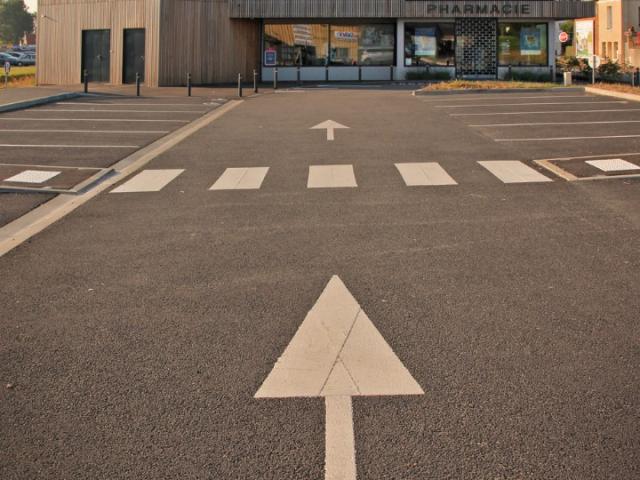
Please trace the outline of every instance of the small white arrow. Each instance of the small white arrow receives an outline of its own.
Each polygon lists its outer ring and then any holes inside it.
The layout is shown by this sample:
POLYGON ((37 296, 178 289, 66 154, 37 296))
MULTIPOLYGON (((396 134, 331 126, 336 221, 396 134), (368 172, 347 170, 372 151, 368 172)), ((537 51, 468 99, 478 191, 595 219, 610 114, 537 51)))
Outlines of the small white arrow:
POLYGON ((256 394, 256 398, 324 397, 326 414, 325 443, 325 480, 356 480, 355 447, 351 396, 420 395, 425 393, 395 354, 339 278, 334 275, 293 338, 256 394))
POLYGON ((333 141, 335 137, 334 132, 335 129, 349 129, 349 127, 343 125, 332 120, 328 120, 315 126, 309 129, 327 129, 327 141, 333 141))

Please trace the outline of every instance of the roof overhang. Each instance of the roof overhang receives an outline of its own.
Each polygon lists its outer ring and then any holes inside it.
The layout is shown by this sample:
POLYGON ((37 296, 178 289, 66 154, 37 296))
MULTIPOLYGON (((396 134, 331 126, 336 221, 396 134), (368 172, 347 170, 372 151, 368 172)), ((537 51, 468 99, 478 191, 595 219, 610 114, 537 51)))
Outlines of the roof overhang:
POLYGON ((351 19, 364 18, 441 18, 464 17, 518 18, 535 18, 566 19, 590 17, 595 16, 595 2, 579 0, 231 0, 231 18, 253 18, 324 19, 347 18, 351 19))

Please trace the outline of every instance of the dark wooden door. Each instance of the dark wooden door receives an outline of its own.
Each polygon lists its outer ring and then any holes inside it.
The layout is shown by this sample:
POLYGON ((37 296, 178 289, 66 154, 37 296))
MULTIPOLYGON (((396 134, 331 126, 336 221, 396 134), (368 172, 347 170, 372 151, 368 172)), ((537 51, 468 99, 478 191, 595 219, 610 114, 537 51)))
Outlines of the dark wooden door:
POLYGON ((136 74, 139 73, 142 81, 144 81, 145 65, 145 29, 124 29, 123 75, 123 84, 135 83, 136 79, 136 74))
POLYGON ((106 83, 110 82, 110 30, 86 30, 82 32, 82 71, 86 70, 88 74, 90 82, 99 82, 106 83))

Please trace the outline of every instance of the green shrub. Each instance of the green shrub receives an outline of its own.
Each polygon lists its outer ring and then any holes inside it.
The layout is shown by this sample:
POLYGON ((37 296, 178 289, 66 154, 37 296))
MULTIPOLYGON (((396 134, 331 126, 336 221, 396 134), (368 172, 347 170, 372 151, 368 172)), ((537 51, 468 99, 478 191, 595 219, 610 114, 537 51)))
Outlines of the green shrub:
POLYGON ((450 80, 452 75, 447 71, 436 71, 424 70, 422 71, 411 71, 407 72, 406 77, 407 80, 450 80))
POLYGON ((533 82, 548 82, 551 80, 550 73, 529 72, 523 71, 512 71, 510 80, 516 81, 533 82))
POLYGON ((598 68, 598 73, 604 77, 615 78, 619 76, 622 70, 620 64, 609 59, 607 62, 601 64, 598 68))

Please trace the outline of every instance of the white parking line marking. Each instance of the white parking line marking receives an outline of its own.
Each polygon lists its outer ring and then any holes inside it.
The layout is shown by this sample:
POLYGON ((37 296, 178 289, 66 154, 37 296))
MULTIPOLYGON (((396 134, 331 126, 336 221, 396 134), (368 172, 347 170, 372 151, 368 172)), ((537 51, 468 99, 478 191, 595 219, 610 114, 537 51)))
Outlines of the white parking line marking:
POLYGON ((612 121, 597 121, 575 122, 542 122, 522 123, 500 124, 485 124, 467 125, 472 128, 499 127, 512 127, 535 126, 552 126, 563 125, 563 126, 580 125, 612 124, 617 124, 640 123, 640 120, 632 120, 612 121))
POLYGON ((97 112, 102 113, 172 113, 179 113, 192 114, 207 113, 207 110, 194 111, 172 110, 133 110, 119 109, 115 110, 95 109, 37 109, 38 112, 54 112, 58 113, 65 112, 88 112, 93 113, 97 112))
POLYGON ((549 105, 575 105, 598 104, 628 104, 628 101, 593 101, 591 102, 542 102, 522 103, 500 104, 494 104, 496 103, 488 104, 460 105, 438 105, 434 108, 486 108, 487 106, 496 107, 519 106, 549 105))
POLYGON ((111 191, 111 193, 126 193, 149 192, 155 192, 159 191, 184 172, 184 169, 166 169, 164 170, 144 170, 130 180, 126 182, 122 185, 111 191))
POLYGON ((26 183, 39 184, 43 183, 55 177, 61 173, 60 171, 45 171, 29 170, 25 170, 25 171, 4 180, 7 182, 26 183))
POLYGON ((260 189, 261 186, 268 172, 269 167, 255 167, 251 168, 227 168, 223 174, 219 178, 209 190, 228 190, 251 189, 260 189))
POLYGON ((515 112, 485 112, 463 113, 450 113, 449 116, 470 116, 515 115, 549 114, 562 115, 570 113, 615 113, 636 112, 640 111, 640 109, 607 109, 603 110, 585 110, 563 111, 537 111, 515 112))
POLYGON ((594 160, 586 161, 586 163, 591 165, 597 168, 602 171, 607 172, 625 171, 634 170, 640 170, 640 166, 624 160, 620 159, 605 159, 601 160, 594 160))
POLYGON ((167 103, 163 104, 145 103, 137 103, 115 102, 104 102, 100 103, 84 102, 57 102, 56 105, 62 105, 81 106, 85 105, 94 106, 108 106, 112 105, 121 106, 151 106, 149 107, 158 106, 181 106, 185 107, 194 106, 201 107, 205 103, 167 103))
POLYGON ((56 145, 50 144, 52 145, 18 144, 0 144, 0 147, 5 148, 95 148, 93 149, 102 148, 112 148, 131 149, 140 148, 140 146, 134 145, 56 145))
POLYGON ((457 185, 457 182, 451 177, 447 173, 438 163, 432 162, 426 163, 396 163, 395 165, 407 186, 434 186, 457 185))
POLYGON ((640 138, 640 134, 636 134, 632 135, 624 135, 602 136, 587 136, 565 137, 536 138, 529 138, 507 139, 494 139, 495 142, 526 142, 549 141, 557 141, 580 140, 609 139, 634 138, 640 138))
POLYGON ((139 122, 162 123, 177 123, 186 124, 192 122, 188 120, 177 120, 155 119, 105 119, 101 118, 97 119, 83 118, 85 119, 75 118, 44 118, 22 117, 4 117, 0 116, 0 122, 5 121, 45 121, 50 122, 55 121, 72 122, 139 122))
POLYGON ((353 167, 352 165, 328 165, 324 166, 309 166, 308 188, 348 188, 357 187, 353 167))
POLYGON ((137 131, 115 130, 74 130, 52 129, 0 129, 0 132, 9 132, 16 133, 20 132, 37 133, 85 133, 108 134, 166 134, 170 131, 137 131))
POLYGON ((480 161, 478 163, 503 182, 507 184, 516 183, 525 183, 552 182, 552 180, 530 167, 519 161, 480 161))

